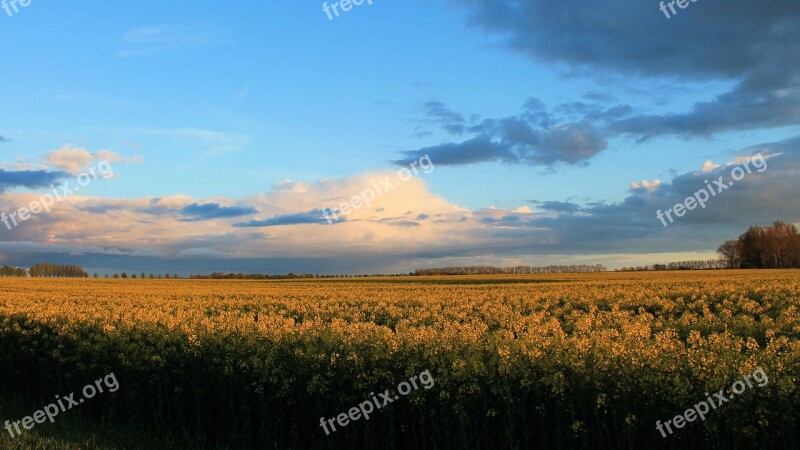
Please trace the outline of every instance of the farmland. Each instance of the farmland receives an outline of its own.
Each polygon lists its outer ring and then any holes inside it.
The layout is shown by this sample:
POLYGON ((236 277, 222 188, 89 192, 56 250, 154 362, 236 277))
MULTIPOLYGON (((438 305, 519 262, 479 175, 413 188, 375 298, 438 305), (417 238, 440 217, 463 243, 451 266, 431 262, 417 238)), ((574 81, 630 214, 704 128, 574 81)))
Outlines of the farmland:
MULTIPOLYGON (((655 273, 568 274, 269 281, 0 279, 0 394, 21 398, 40 408, 57 394, 73 391, 112 371, 119 381, 120 390, 89 401, 74 413, 94 422, 161 430, 179 438, 175 448, 543 448, 774 448, 800 441, 800 271, 748 271, 740 270, 655 273), (416 390, 371 416, 327 436, 319 425, 320 417, 331 417, 427 369, 436 381, 432 388, 416 390), (665 438, 655 428, 656 421, 669 419, 760 367, 770 380, 665 438)), ((0 421, 19 419, 0 410, 0 421)))

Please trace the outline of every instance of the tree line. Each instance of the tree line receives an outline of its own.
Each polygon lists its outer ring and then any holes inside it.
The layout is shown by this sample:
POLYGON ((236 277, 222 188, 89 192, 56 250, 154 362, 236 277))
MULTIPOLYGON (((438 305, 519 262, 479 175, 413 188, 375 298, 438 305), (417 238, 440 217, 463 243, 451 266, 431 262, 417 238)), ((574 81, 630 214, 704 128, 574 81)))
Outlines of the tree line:
MULTIPOLYGON (((148 277, 143 271, 139 276, 135 273, 130 274, 130 275, 126 272, 122 272, 121 274, 115 273, 110 277, 107 273, 103 278, 126 279, 177 279, 181 278, 177 274, 171 275, 168 273, 164 274, 166 275, 150 273, 148 277)), ((99 278, 99 274, 95 272, 93 275, 93 278, 99 278)))
POLYGON ((309 273, 299 274, 290 273, 286 274, 258 274, 232 273, 217 272, 209 274, 201 274, 191 275, 189 279, 224 279, 257 280, 280 279, 316 279, 343 278, 389 277, 398 276, 405 276, 414 275, 413 273, 391 274, 352 275, 344 274, 313 274, 309 273))
MULTIPOLYGON (((777 221, 771 227, 752 226, 736 240, 728 240, 718 248, 719 259, 672 262, 668 264, 655 264, 650 266, 624 267, 620 271, 708 270, 713 269, 744 268, 765 268, 769 269, 792 268, 800 268, 800 235, 795 225, 777 221)), ((595 265, 563 265, 496 267, 492 266, 459 266, 439 268, 419 269, 407 274, 383 275, 361 275, 361 277, 415 275, 413 276, 447 275, 582 273, 604 272, 608 269, 599 263, 595 265)), ((76 265, 62 265, 43 262, 26 269, 6 265, 0 268, 0 277, 41 277, 88 278, 89 274, 81 267, 76 265)), ((280 275, 232 273, 218 272, 206 275, 192 275, 190 279, 270 279, 331 278, 350 277, 350 275, 341 275, 297 274, 291 273, 280 275)), ((164 275, 151 273, 147 276, 143 271, 140 275, 124 273, 114 273, 110 278, 135 279, 177 279, 179 275, 164 275)), ((93 278, 99 278, 99 274, 94 273, 93 278)), ((110 277, 107 273, 104 278, 110 277)))
POLYGON ((27 277, 27 270, 23 268, 19 268, 6 265, 0 268, 0 277, 27 277))
POLYGON ((62 278, 89 278, 88 274, 82 267, 75 265, 65 265, 53 264, 46 262, 34 264, 30 269, 15 267, 6 265, 0 268, 0 276, 5 277, 39 277, 62 278))
POLYGON ((584 273, 603 272, 608 271, 606 267, 597 263, 596 265, 560 265, 538 266, 521 266, 505 267, 483 266, 458 266, 441 268, 417 269, 413 275, 425 276, 436 275, 472 275, 495 274, 536 274, 559 273, 584 273))
POLYGON ((795 225, 785 223, 777 220, 773 225, 764 227, 752 226, 736 240, 727 241, 719 247, 718 252, 730 267, 747 269, 752 268, 780 269, 789 268, 800 268, 800 235, 795 225))
MULTIPOLYGON (((43 263, 38 263, 28 269, 6 265, 0 268, 0 277, 29 277, 68 278, 88 278, 89 274, 81 267, 76 265, 62 265, 45 262, 43 263)), ((147 275, 143 272, 137 276, 136 272, 129 275, 126 271, 121 273, 105 274, 104 278, 125 279, 177 279, 180 277, 176 274, 172 275, 169 272, 164 275, 151 273, 147 275)), ((92 278, 100 278, 99 274, 95 272, 92 278)))
POLYGON ((694 270, 729 269, 755 269, 759 268, 772 269, 800 268, 800 235, 795 225, 777 221, 771 226, 752 226, 736 240, 728 240, 717 249, 720 259, 674 262, 667 264, 655 264, 650 266, 624 267, 617 271, 694 270))
POLYGON ((723 259, 710 259, 708 260, 696 260, 673 262, 666 264, 655 264, 647 266, 624 267, 616 271, 626 272, 641 271, 665 271, 688 270, 708 270, 727 269, 732 267, 723 259))

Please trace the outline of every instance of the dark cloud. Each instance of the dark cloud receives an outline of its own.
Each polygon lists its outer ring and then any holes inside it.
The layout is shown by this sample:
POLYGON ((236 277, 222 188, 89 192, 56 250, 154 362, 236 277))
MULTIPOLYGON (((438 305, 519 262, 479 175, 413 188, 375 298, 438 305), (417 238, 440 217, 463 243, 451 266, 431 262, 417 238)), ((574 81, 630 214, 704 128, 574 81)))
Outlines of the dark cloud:
POLYGON ((609 132, 629 134, 640 140, 662 135, 707 136, 724 131, 777 127, 800 123, 800 14, 800 3, 795 0, 774 0, 765 4, 744 0, 733 0, 722 3, 697 2, 668 20, 658 8, 658 2, 647 2, 578 0, 569 2, 493 0, 454 0, 470 9, 470 23, 486 32, 497 35, 511 48, 544 62, 559 64, 590 74, 606 71, 628 76, 685 81, 725 80, 737 83, 730 92, 696 104, 687 112, 660 114, 645 114, 620 120, 609 132))
POLYGON ((480 223, 489 225, 504 226, 513 225, 515 226, 523 223, 520 216, 516 215, 506 215, 500 218, 486 217, 479 219, 480 223))
MULTIPOLYGON (((322 210, 315 209, 310 211, 292 214, 277 215, 272 218, 264 220, 255 220, 234 224, 235 227, 267 227, 288 225, 309 224, 329 224, 328 220, 326 219, 322 210)), ((341 217, 335 220, 333 216, 329 216, 334 223, 345 220, 341 217)))
POLYGON ((761 128, 773 128, 794 125, 800 123, 800 82, 794 80, 790 86, 777 87, 773 90, 764 91, 762 86, 753 86, 742 84, 731 92, 721 95, 710 101, 696 103, 689 112, 672 114, 649 114, 639 115, 618 121, 612 125, 610 132, 630 134, 640 140, 666 135, 707 137, 720 132, 761 128))
POLYGON ((418 161, 424 155, 429 155, 436 165, 442 166, 449 165, 462 165, 494 161, 513 162, 514 158, 509 149, 484 137, 478 137, 459 143, 448 143, 419 149, 419 150, 403 152, 407 157, 393 162, 398 166, 407 166, 414 161, 418 161))
POLYGON ((569 202, 551 201, 538 201, 532 200, 529 202, 536 204, 539 209, 546 211, 552 212, 569 214, 570 213, 575 213, 581 211, 582 207, 577 204, 569 202))
POLYGON ((59 171, 30 170, 22 171, 8 171, 4 169, 0 169, 0 192, 17 187, 32 189, 47 188, 51 185, 64 178, 69 177, 69 174, 59 171))
POLYGON ((407 228, 421 227, 420 223, 413 220, 402 219, 396 218, 385 218, 378 220, 378 223, 386 224, 392 226, 407 228))
POLYGON ((463 115, 450 109, 442 103, 437 101, 431 101, 424 104, 422 108, 424 113, 431 122, 440 124, 444 130, 450 133, 458 135, 462 135, 465 131, 466 123, 465 119, 463 115))
POLYGON ((751 163, 752 172, 707 201, 705 209, 699 206, 672 222, 666 228, 656 216, 658 210, 665 211, 684 201, 722 176, 726 185, 732 180, 731 172, 736 165, 719 167, 706 173, 700 170, 682 174, 672 180, 650 188, 634 187, 623 201, 616 203, 597 202, 583 205, 567 202, 534 202, 539 208, 556 214, 534 215, 520 219, 515 213, 499 218, 478 218, 479 222, 489 226, 487 233, 475 238, 479 241, 488 240, 499 244, 494 250, 501 253, 512 251, 546 254, 583 253, 654 253, 680 251, 713 250, 725 240, 735 238, 750 225, 766 225, 777 219, 795 223, 800 222, 800 185, 796 181, 800 175, 800 136, 793 139, 746 148, 739 153, 745 155, 773 155, 767 159, 762 172, 758 172, 756 164, 751 163))
POLYGON ((210 203, 202 204, 194 203, 184 207, 181 212, 184 216, 183 221, 199 221, 215 219, 240 217, 245 215, 254 214, 259 211, 251 207, 236 206, 228 207, 224 207, 216 203, 210 203))
MULTIPOLYGON (((562 63, 594 69, 601 68, 627 74, 634 73, 648 76, 736 78, 754 69, 773 65, 788 55, 797 55, 797 39, 800 35, 800 3, 793 0, 772 0, 767 6, 747 0, 731 0, 723 4, 697 2, 668 21, 658 7, 658 2, 646 2, 577 0, 564 3, 544 0, 454 0, 470 9, 470 23, 490 33, 500 35, 509 47, 545 61, 562 63)), ((796 68, 800 62, 785 60, 785 64, 796 68)))
POLYGON ((432 102, 433 122, 442 126, 446 130, 462 129, 473 137, 458 143, 447 143, 404 152, 405 158, 393 162, 401 166, 407 165, 427 154, 438 165, 462 165, 486 162, 497 162, 551 167, 559 164, 584 165, 593 157, 607 147, 607 141, 601 130, 607 122, 623 116, 632 110, 626 106, 617 106, 607 109, 595 104, 575 103, 558 107, 551 113, 539 99, 528 99, 519 115, 498 119, 487 119, 466 126, 462 116, 438 102, 432 102))

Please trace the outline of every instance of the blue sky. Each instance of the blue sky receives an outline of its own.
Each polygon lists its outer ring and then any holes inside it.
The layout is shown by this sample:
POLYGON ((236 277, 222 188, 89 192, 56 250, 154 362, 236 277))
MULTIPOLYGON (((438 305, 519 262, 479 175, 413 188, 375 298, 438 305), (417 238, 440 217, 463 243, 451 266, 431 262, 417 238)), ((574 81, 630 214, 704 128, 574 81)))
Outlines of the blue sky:
MULTIPOLYGON (((221 234, 236 238, 200 246, 165 236, 164 223, 116 239, 113 228, 75 238, 85 250, 65 249, 70 244, 54 230, 67 227, 76 215, 38 217, 1 237, 8 263, 22 264, 45 255, 55 259, 89 258, 99 271, 154 263, 134 260, 137 254, 171 262, 178 270, 225 270, 226 261, 241 261, 242 270, 263 267, 261 257, 283 258, 295 272, 323 267, 336 271, 357 271, 376 266, 390 270, 442 263, 558 262, 593 257, 613 267, 631 261, 662 262, 663 255, 687 256, 695 250, 707 252, 754 221, 799 220, 783 203, 759 216, 722 214, 715 234, 691 229, 693 218, 680 225, 686 235, 637 220, 634 244, 624 240, 597 248, 588 235, 585 250, 557 244, 539 220, 552 219, 536 202, 569 202, 586 209, 598 204, 624 205, 641 199, 630 183, 660 179, 662 198, 671 198, 672 179, 698 171, 707 160, 723 165, 766 144, 778 159, 793 153, 799 114, 794 45, 798 10, 791 2, 779 2, 767 13, 741 0, 725 6, 699 1, 667 21, 654 2, 578 2, 568 5, 471 0, 398 3, 374 0, 329 21, 318 1, 209 4, 143 1, 125 5, 96 1, 56 4, 35 0, 11 16, 0 10, 0 63, 7 74, 0 86, 0 162, 9 172, 56 171, 54 152, 79 157, 106 149, 119 157, 114 178, 89 186, 88 196, 60 205, 84 211, 86 203, 119 202, 114 210, 136 215, 133 203, 172 198, 171 220, 188 204, 241 206, 269 217, 304 213, 325 207, 325 195, 277 207, 274 186, 286 181, 318 187, 319 180, 338 180, 341 188, 368 174, 394 170, 428 152, 437 169, 415 180, 423 190, 407 212, 423 212, 432 200, 464 212, 477 226, 459 229, 457 242, 439 246, 454 230, 430 232, 429 252, 409 252, 396 245, 417 236, 369 228, 388 217, 361 217, 332 227, 366 226, 346 231, 323 252, 363 261, 386 251, 396 256, 376 264, 321 262, 315 250, 289 251, 295 239, 322 225, 311 223, 258 230, 262 235, 244 235, 231 218, 212 217, 193 234, 196 244, 221 234), (505 241, 506 228, 488 229, 480 214, 525 214, 517 245, 505 241), (195 260, 189 265, 179 253, 190 250, 195 260), (262 248, 258 255, 237 250, 249 247, 262 248), (486 242, 469 249, 479 234, 486 242)), ((2 194, 6 212, 22 207, 40 188, 11 184, 2 194)), ((761 187, 766 198, 775 198, 776 179, 794 174, 768 172, 761 187)), ((153 218, 107 215, 104 220, 161 223, 153 218)), ((576 226, 619 227, 618 220, 576 226)))

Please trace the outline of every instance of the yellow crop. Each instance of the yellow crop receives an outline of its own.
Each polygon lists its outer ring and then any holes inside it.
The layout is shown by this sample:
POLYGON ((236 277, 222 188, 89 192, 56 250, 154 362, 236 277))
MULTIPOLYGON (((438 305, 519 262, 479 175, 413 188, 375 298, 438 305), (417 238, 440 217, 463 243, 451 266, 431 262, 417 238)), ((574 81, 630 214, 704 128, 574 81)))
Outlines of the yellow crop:
POLYGON ((139 421, 186 432, 191 438, 234 448, 374 448, 394 441, 399 448, 507 448, 644 447, 663 444, 654 421, 668 419, 761 366, 770 380, 669 438, 673 446, 708 440, 718 446, 765 447, 800 440, 800 310, 800 271, 711 271, 685 272, 268 281, 1 279, 0 286, 0 380, 4 389, 34 397, 50 397, 113 371, 123 387, 114 395, 86 407, 91 414, 139 421), (405 402, 396 402, 369 421, 328 438, 318 426, 319 418, 345 409, 426 369, 437 380, 434 389, 413 392, 405 402))

